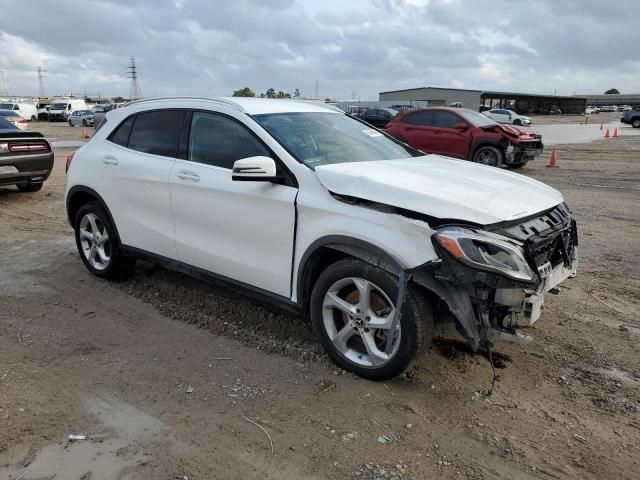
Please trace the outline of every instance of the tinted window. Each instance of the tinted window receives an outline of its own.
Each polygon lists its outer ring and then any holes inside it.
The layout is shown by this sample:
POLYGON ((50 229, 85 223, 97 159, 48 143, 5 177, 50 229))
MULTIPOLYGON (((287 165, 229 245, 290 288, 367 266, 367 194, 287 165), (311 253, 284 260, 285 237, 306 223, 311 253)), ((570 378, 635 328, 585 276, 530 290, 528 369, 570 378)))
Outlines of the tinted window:
POLYGON ((192 161, 224 168, 232 169, 234 162, 239 159, 255 156, 271 156, 266 147, 245 127, 236 121, 221 115, 199 112, 194 112, 191 125, 189 145, 189 160, 192 161))
POLYGON ((403 121, 403 123, 414 125, 429 126, 434 124, 434 111, 421 111, 415 113, 409 114, 403 121))
POLYGON ((376 116, 378 114, 377 110, 373 109, 365 111, 363 115, 370 116, 376 116))
POLYGON ((435 117, 435 125, 439 127, 448 128, 452 128, 453 126, 461 121, 458 117, 450 112, 444 111, 437 111, 435 117))
MULTIPOLYGON (((135 116, 131 116, 118 126, 108 139, 112 142, 124 147, 127 147, 127 145, 131 128, 135 119, 135 116)), ((106 122, 106 116, 103 120, 95 131, 100 129, 106 122)))
POLYGON ((135 121, 129 137, 128 148, 146 153, 170 157, 176 157, 178 148, 180 129, 184 115, 184 111, 168 110, 162 110, 158 111, 152 111, 138 114, 135 121))

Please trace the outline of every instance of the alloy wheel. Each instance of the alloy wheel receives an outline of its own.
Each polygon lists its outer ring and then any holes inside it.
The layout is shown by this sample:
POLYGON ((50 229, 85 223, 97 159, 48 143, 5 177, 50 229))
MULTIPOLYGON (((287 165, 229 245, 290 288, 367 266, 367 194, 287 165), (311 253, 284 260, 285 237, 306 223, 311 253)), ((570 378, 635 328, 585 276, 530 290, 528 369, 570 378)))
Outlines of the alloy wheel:
POLYGON ((97 215, 90 213, 86 213, 82 218, 80 222, 79 235, 82 251, 89 264, 95 269, 101 271, 107 269, 111 260, 111 242, 106 227, 97 215))
POLYGON ((495 166, 498 164, 498 160, 497 156, 495 152, 487 149, 488 150, 481 150, 476 156, 476 163, 477 163, 489 166, 495 166))
POLYGON ((372 282, 361 278, 349 277, 337 281, 326 292, 323 303, 323 322, 326 333, 336 349, 343 357, 360 366, 369 367, 378 367, 390 361, 397 351, 400 343, 400 327, 399 323, 392 329, 393 319, 396 311, 395 306, 386 293, 372 282))

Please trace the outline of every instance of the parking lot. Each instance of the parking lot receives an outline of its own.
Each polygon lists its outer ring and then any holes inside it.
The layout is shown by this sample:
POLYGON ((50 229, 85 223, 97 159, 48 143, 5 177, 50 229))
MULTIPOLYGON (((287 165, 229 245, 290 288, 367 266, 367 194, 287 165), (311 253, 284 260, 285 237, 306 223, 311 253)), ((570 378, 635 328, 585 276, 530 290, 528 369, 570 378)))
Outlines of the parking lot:
POLYGON ((545 138, 570 139, 572 143, 556 140, 560 169, 545 168, 553 146, 545 140, 545 152, 519 172, 560 189, 571 207, 580 231, 580 264, 577 277, 563 284, 560 294, 547 300, 542 318, 529 330, 536 340, 529 345, 498 344, 499 378, 492 396, 484 394, 491 385, 491 367, 483 354, 472 355, 461 343, 443 338, 402 378, 384 383, 369 382, 338 370, 322 353, 306 320, 258 305, 233 293, 142 262, 133 278, 114 285, 91 276, 79 260, 64 208, 65 158, 74 149, 63 146, 82 141, 81 129, 35 121, 30 128, 43 133, 57 145, 54 172, 39 193, 19 193, 13 187, 0 188, 0 445, 0 478, 119 478, 130 479, 289 478, 478 479, 637 478, 640 461, 640 319, 640 135, 616 121, 620 114, 599 114, 583 126, 584 116, 534 118, 545 138), (621 138, 601 139, 600 122, 620 128, 621 138), (88 434, 93 440, 66 443, 70 434, 88 434))

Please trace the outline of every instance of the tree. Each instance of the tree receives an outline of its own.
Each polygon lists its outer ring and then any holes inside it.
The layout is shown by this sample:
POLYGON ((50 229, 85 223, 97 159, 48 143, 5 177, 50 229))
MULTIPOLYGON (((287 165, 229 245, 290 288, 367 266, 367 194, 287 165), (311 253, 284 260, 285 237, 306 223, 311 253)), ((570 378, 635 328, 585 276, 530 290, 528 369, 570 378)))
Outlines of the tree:
POLYGON ((269 88, 266 92, 266 94, 265 94, 267 98, 276 98, 276 93, 274 89, 273 88, 269 88))
POLYGON ((244 87, 244 88, 237 90, 233 92, 233 97, 255 97, 255 93, 248 87, 244 87))
POLYGON ((616 94, 616 95, 620 93, 616 88, 612 88, 604 92, 606 94, 616 94))
POLYGON ((294 91, 294 95, 293 93, 294 98, 300 98, 301 94, 298 88, 297 87, 294 91))

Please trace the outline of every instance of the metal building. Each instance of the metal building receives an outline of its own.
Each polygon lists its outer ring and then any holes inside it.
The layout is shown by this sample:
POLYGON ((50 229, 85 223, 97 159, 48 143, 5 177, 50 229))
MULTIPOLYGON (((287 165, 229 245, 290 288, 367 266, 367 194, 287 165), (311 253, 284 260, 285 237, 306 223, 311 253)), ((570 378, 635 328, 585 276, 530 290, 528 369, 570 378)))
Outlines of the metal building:
POLYGON ((428 106, 447 106, 453 103, 460 103, 463 107, 478 110, 482 107, 487 108, 507 108, 515 111, 520 114, 547 114, 553 109, 559 109, 564 113, 584 114, 587 103, 586 98, 574 96, 543 95, 523 93, 430 87, 418 88, 383 92, 379 92, 379 100, 400 102, 421 101, 428 102, 428 106))

